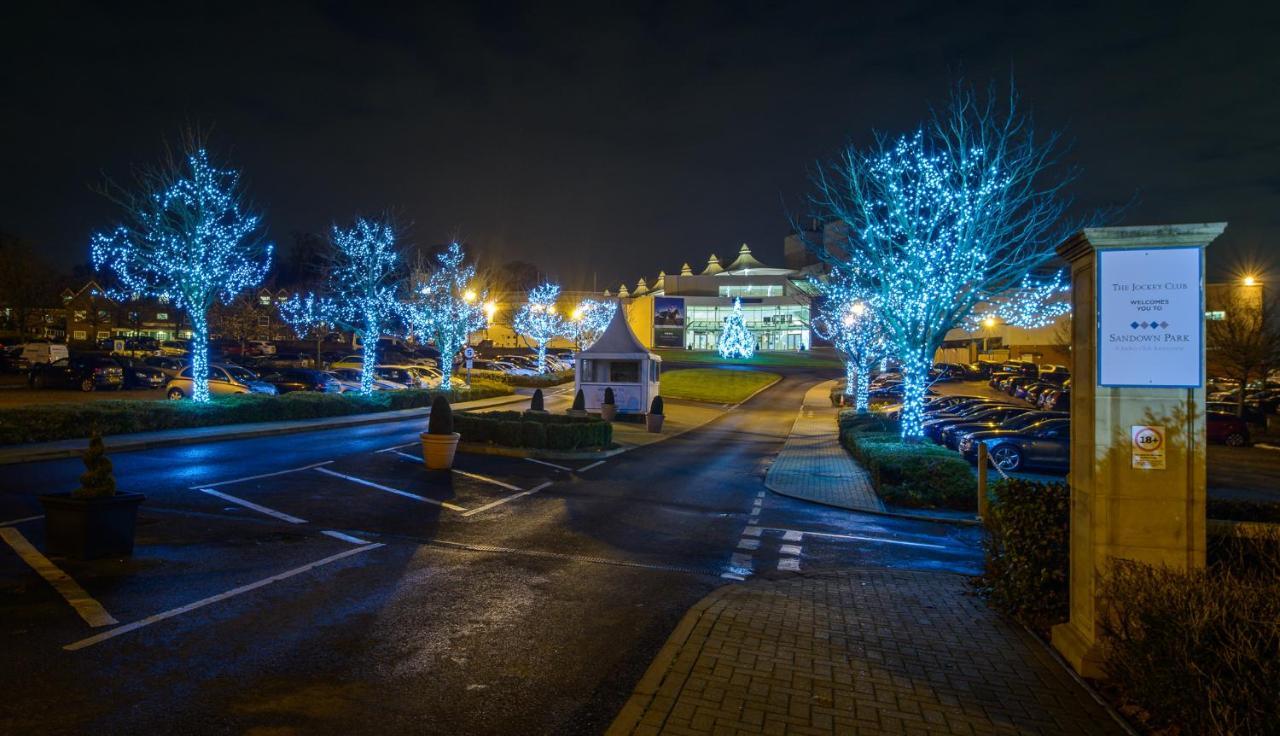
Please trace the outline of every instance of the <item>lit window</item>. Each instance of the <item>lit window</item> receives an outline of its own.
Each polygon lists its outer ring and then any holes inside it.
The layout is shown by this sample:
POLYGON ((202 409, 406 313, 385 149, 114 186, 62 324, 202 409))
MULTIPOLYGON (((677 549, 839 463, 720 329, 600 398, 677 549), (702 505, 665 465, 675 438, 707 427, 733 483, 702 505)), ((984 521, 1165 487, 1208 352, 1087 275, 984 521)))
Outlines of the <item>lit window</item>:
POLYGON ((264 295, 259 297, 260 304, 264 305, 269 305, 271 301, 270 296, 264 295))
POLYGON ((109 331, 97 331, 97 339, 102 340, 109 338, 111 335, 109 331))
POLYGON ((156 312, 156 319, 161 321, 165 321, 169 319, 169 316, 167 312, 156 312))
POLYGON ((74 310, 73 320, 78 322, 85 321, 87 314, 87 310, 74 310))
POLYGON ((1213 310, 1211 311, 1207 311, 1205 315, 1207 320, 1212 321, 1223 321, 1226 317, 1225 311, 1219 310, 1213 310))
POLYGON ((87 335, 86 331, 79 331, 73 331, 73 338, 76 340, 83 340, 87 339, 87 335))

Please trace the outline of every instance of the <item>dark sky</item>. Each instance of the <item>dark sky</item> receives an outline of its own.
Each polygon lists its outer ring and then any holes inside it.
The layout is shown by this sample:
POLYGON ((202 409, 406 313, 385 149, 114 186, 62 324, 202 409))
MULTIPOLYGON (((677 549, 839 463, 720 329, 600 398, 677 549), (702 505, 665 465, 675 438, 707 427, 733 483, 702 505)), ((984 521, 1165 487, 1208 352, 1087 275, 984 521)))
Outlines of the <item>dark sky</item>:
POLYGON ((611 285, 733 252, 746 241, 765 262, 780 262, 788 208, 801 207, 814 161, 829 158, 848 142, 866 143, 873 129, 900 133, 913 127, 959 75, 982 84, 1014 74, 1041 127, 1065 128, 1074 145, 1069 158, 1084 171, 1071 191, 1085 207, 1137 199, 1124 224, 1229 220, 1228 235, 1210 250, 1211 278, 1257 263, 1270 268, 1280 235, 1280 15, 1273 4, 982 3, 657 3, 645 6, 476 3, 406 5, 269 2, 249 4, 117 3, 121 8, 52 2, 8 3, 0 15, 0 229, 26 237, 68 263, 86 260, 88 235, 116 219, 112 207, 89 189, 105 172, 126 179, 131 163, 149 163, 187 121, 213 126, 212 150, 243 169, 277 243, 288 244, 291 230, 320 231, 359 212, 394 208, 412 223, 411 239, 429 245, 459 231, 475 250, 496 258, 530 259, 568 283, 611 285))

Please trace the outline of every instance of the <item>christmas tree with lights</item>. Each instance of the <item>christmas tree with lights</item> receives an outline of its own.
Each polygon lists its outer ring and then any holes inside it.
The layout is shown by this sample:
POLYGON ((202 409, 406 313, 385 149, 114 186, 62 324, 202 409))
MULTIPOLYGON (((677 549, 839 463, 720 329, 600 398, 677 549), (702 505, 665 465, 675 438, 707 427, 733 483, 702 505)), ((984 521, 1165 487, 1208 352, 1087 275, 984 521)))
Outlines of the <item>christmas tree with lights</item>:
POLYGON ((726 319, 717 344, 720 357, 727 359, 743 359, 752 357, 755 350, 755 338, 747 327, 741 308, 740 299, 735 298, 733 311, 726 319))

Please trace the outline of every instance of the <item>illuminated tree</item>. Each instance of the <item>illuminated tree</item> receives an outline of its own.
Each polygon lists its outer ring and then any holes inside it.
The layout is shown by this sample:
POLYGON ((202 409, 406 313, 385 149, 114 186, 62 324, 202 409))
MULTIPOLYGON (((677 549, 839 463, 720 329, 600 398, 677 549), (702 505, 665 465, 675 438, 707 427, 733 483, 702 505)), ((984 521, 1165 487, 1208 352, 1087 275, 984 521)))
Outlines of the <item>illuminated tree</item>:
POLYGON ((574 342, 577 350, 581 351, 595 343, 613 319, 618 307, 617 302, 588 299, 581 300, 574 309, 566 325, 569 336, 574 342))
POLYGON ((171 159, 162 166, 140 173, 137 188, 131 191, 110 185, 103 191, 125 210, 127 221, 111 231, 94 234, 90 245, 95 269, 108 268, 117 275, 121 288, 113 296, 120 299, 134 293, 142 296, 165 297, 188 314, 192 327, 190 354, 194 402, 209 402, 208 373, 209 310, 216 301, 230 302, 237 292, 260 284, 271 264, 272 246, 258 237, 262 218, 251 212, 243 194, 238 171, 213 167, 205 149, 189 141, 183 160, 171 159))
POLYGON ((486 328, 488 324, 485 307, 488 291, 477 292, 472 286, 475 276, 475 267, 471 265, 464 266, 464 252, 456 241, 436 257, 440 263, 429 275, 425 282, 416 285, 409 299, 402 303, 401 308, 408 330, 421 341, 431 340, 440 353, 441 387, 446 390, 450 387, 454 358, 467 343, 471 333, 486 328))
POLYGON ((537 364, 539 373, 546 373, 546 348, 550 341, 567 333, 565 321, 557 312, 555 303, 560 293, 560 288, 557 284, 544 283, 529 290, 527 302, 517 311, 513 321, 515 331, 533 343, 537 350, 537 364))
POLYGON ((815 332, 832 343, 834 348, 844 357, 846 372, 845 395, 852 397, 857 411, 864 412, 868 409, 870 373, 873 364, 887 355, 888 346, 884 328, 876 309, 877 300, 859 288, 858 281, 845 270, 834 269, 827 281, 810 280, 823 296, 818 316, 813 325, 815 332))
MULTIPOLYGON (((1070 171, 1045 181, 1048 171, 1056 164, 1057 134, 1037 139, 1030 117, 1019 112, 1016 94, 1010 93, 1007 109, 996 104, 994 94, 981 103, 970 89, 956 88, 947 106, 913 134, 894 139, 880 136, 869 150, 847 149, 837 161, 817 173, 814 203, 824 219, 840 221, 838 249, 830 251, 814 243, 818 255, 834 266, 855 266, 859 286, 881 302, 877 309, 903 373, 902 436, 907 440, 922 437, 923 401, 933 357, 948 331, 961 324, 982 302, 994 302, 1028 284, 1027 277, 1054 257, 1054 246, 1079 225, 1063 221, 1068 204, 1061 191, 1074 177, 1070 171)), ((1037 314, 1039 308, 1024 301, 1017 314, 1037 314)))
POLYGON ((321 348, 322 341, 334 327, 332 320, 336 310, 331 300, 317 297, 311 292, 305 295, 299 294, 279 303, 278 308, 281 317, 293 330, 299 339, 314 339, 316 343, 315 368, 322 368, 321 348))
POLYGON ((717 343, 718 352, 723 359, 745 359, 753 356, 755 348, 755 339, 746 324, 741 308, 740 298, 735 298, 733 311, 726 319, 717 343))

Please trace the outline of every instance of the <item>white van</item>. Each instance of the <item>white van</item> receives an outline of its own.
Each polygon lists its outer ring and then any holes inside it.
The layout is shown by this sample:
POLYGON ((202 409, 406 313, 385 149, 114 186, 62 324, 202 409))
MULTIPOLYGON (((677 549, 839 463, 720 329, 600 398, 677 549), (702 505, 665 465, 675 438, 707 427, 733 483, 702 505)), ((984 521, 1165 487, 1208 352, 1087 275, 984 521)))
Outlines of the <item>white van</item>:
POLYGON ((69 352, 66 344, 36 342, 38 343, 27 343, 23 345, 21 356, 29 365, 44 363, 51 363, 57 360, 69 358, 69 352))

